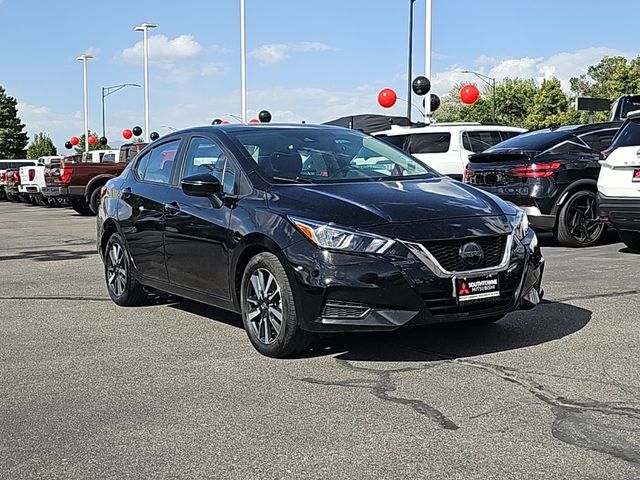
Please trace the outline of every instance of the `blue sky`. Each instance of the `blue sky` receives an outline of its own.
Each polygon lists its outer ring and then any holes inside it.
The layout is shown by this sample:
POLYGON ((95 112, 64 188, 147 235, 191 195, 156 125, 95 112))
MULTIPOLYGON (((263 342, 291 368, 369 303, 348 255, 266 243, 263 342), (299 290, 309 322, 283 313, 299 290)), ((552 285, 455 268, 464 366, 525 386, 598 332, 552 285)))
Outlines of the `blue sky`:
MULTIPOLYGON (((178 128, 207 123, 226 113, 239 114, 239 0, 128 1, 88 1, 0 0, 0 82, 20 103, 20 113, 31 135, 43 130, 51 134, 59 148, 72 135, 82 132, 82 69, 75 56, 88 51, 97 57, 89 65, 90 129, 101 130, 100 87, 129 82, 142 83, 141 34, 133 31, 133 26, 144 21, 160 24, 151 35, 151 128, 165 134, 167 125, 178 128)), ((392 87, 405 97, 408 0, 247 0, 249 110, 252 115, 265 107, 274 114, 274 121, 322 122, 346 114, 378 111, 375 94, 383 87, 392 87)), ((634 15, 623 15, 638 10, 637 0, 610 0, 604 19, 601 3, 594 0, 434 0, 434 52, 433 79, 435 93, 445 94, 454 82, 474 80, 458 70, 473 69, 501 78, 507 76, 534 77, 539 80, 554 75, 565 81, 607 54, 638 55, 632 33, 637 25, 634 15)), ((107 98, 107 137, 119 141, 121 129, 143 123, 143 89, 129 88, 107 98)), ((424 62, 424 0, 416 0, 415 71, 422 72, 424 62)), ((400 102, 390 113, 402 114, 405 108, 400 102)))

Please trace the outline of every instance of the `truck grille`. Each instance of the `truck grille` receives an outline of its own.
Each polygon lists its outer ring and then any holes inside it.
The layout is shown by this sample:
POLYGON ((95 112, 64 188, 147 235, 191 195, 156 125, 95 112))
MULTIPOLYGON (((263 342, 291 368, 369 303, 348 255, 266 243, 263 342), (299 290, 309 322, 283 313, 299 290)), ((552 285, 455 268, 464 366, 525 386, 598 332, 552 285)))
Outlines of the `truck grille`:
POLYGON ((503 257, 506 244, 506 236, 501 236, 477 237, 472 238, 442 241, 437 241, 423 242, 422 244, 435 258, 442 267, 448 271, 455 272, 469 270, 469 267, 463 264, 459 251, 462 246, 470 242, 477 243, 482 249, 484 253, 484 259, 482 263, 472 269, 490 268, 499 265, 503 257))

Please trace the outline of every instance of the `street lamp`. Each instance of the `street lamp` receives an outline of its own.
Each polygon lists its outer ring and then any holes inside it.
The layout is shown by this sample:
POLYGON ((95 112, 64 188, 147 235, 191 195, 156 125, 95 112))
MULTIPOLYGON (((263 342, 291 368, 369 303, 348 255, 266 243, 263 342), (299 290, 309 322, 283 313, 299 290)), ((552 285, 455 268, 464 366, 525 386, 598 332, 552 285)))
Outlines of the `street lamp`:
POLYGON ((150 29, 157 28, 158 24, 144 23, 135 27, 134 26, 134 31, 139 31, 143 32, 144 67, 144 106, 145 128, 145 136, 148 144, 150 141, 149 112, 149 87, 148 64, 149 57, 148 44, 148 33, 150 29))
POLYGON ((129 86, 134 87, 142 87, 138 84, 128 83, 118 85, 106 87, 102 87, 102 136, 106 137, 105 127, 106 123, 105 102, 105 98, 129 86))
POLYGON ((246 78, 247 74, 246 69, 246 32, 245 9, 245 0, 240 0, 240 18, 241 50, 241 110, 242 122, 243 124, 247 123, 247 83, 246 78))
POLYGON ((88 97, 87 74, 87 64, 88 60, 95 58, 87 54, 83 54, 78 56, 76 60, 83 62, 83 79, 84 101, 84 122, 85 144, 85 152, 89 152, 89 144, 88 139, 89 135, 88 116, 88 97))
POLYGON ((410 11, 409 14, 409 23, 408 66, 408 73, 407 80, 408 84, 407 97, 409 100, 407 104, 407 118, 411 121, 411 109, 412 87, 412 67, 413 45, 413 35, 414 13, 414 4, 416 0, 409 0, 410 5, 409 6, 410 11))
POLYGON ((492 89, 492 116, 494 124, 497 120, 496 119, 496 79, 475 71, 467 70, 461 70, 460 73, 473 74, 481 80, 492 89))

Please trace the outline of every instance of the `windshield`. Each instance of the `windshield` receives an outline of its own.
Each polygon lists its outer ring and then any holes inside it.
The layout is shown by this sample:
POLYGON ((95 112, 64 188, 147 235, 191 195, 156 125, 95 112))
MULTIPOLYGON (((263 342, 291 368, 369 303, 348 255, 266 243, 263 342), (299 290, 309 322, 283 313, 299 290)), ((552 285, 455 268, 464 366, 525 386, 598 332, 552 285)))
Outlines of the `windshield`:
POLYGON ((394 180, 418 177, 427 178, 438 176, 438 174, 422 163, 386 143, 355 131, 329 128, 300 128, 280 129, 272 128, 264 129, 256 128, 252 131, 228 132, 229 136, 242 146, 264 174, 276 182, 302 182, 317 183, 394 180))

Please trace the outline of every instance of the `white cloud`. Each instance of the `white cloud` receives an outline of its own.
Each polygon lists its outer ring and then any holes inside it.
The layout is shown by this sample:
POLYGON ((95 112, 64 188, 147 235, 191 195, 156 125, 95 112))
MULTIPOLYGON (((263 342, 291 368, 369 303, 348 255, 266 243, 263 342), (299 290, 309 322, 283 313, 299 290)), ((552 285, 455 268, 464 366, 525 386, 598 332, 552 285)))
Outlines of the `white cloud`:
POLYGON ((224 63, 216 62, 211 62, 203 65, 201 69, 201 76, 220 76, 224 75, 229 71, 228 67, 224 63))
POLYGON ((433 76, 433 92, 444 96, 456 83, 469 82, 481 84, 483 83, 474 76, 460 72, 466 69, 478 71, 499 81, 505 78, 533 78, 539 83, 547 79, 555 77, 561 80, 563 89, 570 90, 570 78, 586 73, 588 67, 599 62, 603 57, 620 55, 629 58, 634 57, 633 53, 604 47, 593 47, 570 52, 563 52, 547 57, 500 58, 485 56, 478 57, 475 62, 475 66, 470 68, 457 65, 452 66, 448 71, 436 72, 433 76))
POLYGON ((321 42, 297 42, 299 43, 277 44, 265 44, 250 52, 248 57, 255 59, 263 65, 273 65, 281 62, 289 58, 291 53, 301 53, 316 52, 334 50, 334 48, 321 42))
POLYGON ((44 132, 50 135, 53 139, 60 152, 64 151, 63 143, 71 136, 79 134, 82 130, 83 126, 82 115, 80 112, 68 113, 58 113, 45 106, 40 106, 32 105, 27 103, 19 102, 17 106, 19 116, 22 122, 26 124, 26 130, 31 138, 37 133, 44 132))
MULTIPOLYGON (((184 34, 171 39, 164 35, 161 34, 157 35, 153 35, 149 37, 149 61, 156 63, 169 63, 179 60, 196 58, 206 50, 195 40, 193 35, 184 34)), ((143 42, 139 41, 132 47, 127 48, 123 50, 121 55, 124 60, 129 63, 141 63, 143 60, 143 42)))

